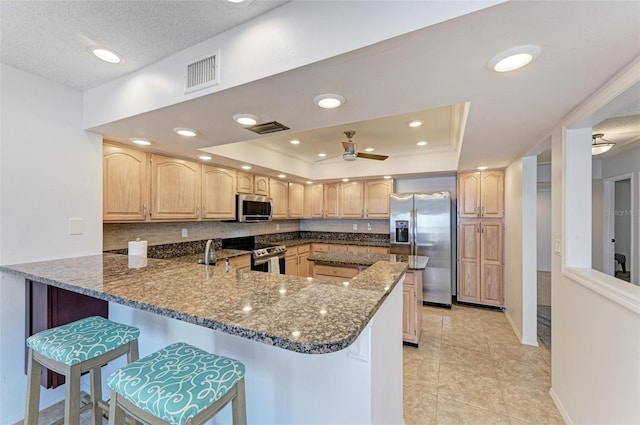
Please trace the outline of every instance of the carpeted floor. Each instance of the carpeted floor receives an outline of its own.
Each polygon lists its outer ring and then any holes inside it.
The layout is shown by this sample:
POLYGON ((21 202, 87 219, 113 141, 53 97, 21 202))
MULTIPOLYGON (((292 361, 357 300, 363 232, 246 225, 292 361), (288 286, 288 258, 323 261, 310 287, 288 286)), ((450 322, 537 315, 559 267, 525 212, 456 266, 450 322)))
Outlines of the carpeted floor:
POLYGON ((537 321, 538 326, 537 331, 539 340, 545 345, 545 347, 551 350, 551 306, 537 305, 537 321))

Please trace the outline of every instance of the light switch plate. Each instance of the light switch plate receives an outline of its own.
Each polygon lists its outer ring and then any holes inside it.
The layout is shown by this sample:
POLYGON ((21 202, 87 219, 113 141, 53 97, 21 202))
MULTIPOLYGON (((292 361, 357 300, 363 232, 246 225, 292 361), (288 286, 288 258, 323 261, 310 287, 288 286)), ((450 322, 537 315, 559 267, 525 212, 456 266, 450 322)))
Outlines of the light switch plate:
POLYGON ((357 230, 357 224, 354 223, 353 226, 353 230, 357 230))
POLYGON ((560 245, 561 247, 561 241, 558 239, 554 239, 553 244, 553 253, 556 255, 560 256, 561 252, 560 245))
POLYGON ((182 228, 181 233, 181 235, 183 238, 188 236, 188 229, 186 228, 182 228))
POLYGON ((69 221, 69 235, 81 235, 84 233, 83 224, 83 219, 81 218, 70 218, 69 221))

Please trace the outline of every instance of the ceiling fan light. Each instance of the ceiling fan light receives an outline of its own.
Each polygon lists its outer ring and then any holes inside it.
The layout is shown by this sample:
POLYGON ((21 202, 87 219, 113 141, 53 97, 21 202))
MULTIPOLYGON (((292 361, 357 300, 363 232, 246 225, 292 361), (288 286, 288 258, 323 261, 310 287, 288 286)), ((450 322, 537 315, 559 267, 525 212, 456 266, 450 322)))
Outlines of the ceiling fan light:
POLYGON ((365 152, 373 152, 375 149, 371 147, 367 147, 369 148, 365 148, 365 152))
POLYGON ((610 150, 616 144, 603 138, 604 134, 600 133, 592 134, 592 147, 591 145, 592 152, 592 156, 599 155, 604 153, 610 150), (597 142, 598 139, 602 140, 601 142, 597 142))
POLYGON ((321 108, 330 109, 336 108, 340 106, 345 103, 346 99, 341 95, 332 93, 324 94, 319 95, 314 98, 314 103, 321 108))
POLYGON ((346 161, 353 161, 357 159, 357 154, 352 152, 345 152, 344 154, 343 152, 342 158, 346 161))
POLYGON ((414 128, 419 127, 423 125, 423 121, 421 120, 413 120, 408 122, 407 121, 407 125, 412 128, 414 128))
POLYGON ((130 138, 129 140, 134 143, 139 145, 146 146, 151 145, 151 142, 145 139, 139 138, 130 138))

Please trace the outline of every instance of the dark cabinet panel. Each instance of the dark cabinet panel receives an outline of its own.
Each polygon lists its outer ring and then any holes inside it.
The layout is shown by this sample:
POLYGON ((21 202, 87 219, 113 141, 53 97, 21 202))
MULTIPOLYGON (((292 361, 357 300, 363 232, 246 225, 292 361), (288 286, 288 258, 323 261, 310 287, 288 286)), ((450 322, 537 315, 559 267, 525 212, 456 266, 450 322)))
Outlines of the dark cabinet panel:
MULTIPOLYGON (((100 316, 108 318, 108 302, 77 293, 26 279, 26 321, 25 338, 41 331, 66 324, 84 318, 92 316, 100 316)), ((54 388, 64 383, 64 377, 43 367, 41 384, 46 388, 54 388)), ((26 370, 28 350, 25 345, 25 374, 26 370)))

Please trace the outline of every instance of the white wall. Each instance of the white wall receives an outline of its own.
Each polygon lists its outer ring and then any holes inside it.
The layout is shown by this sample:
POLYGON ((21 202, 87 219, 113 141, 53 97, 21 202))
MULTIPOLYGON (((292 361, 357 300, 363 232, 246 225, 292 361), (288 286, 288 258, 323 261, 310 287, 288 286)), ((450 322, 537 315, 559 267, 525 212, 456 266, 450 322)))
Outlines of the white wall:
MULTIPOLYGON (((102 247, 101 197, 102 155, 101 137, 82 131, 82 93, 70 89, 2 64, 0 70, 0 102, 2 113, 0 136, 0 264, 7 264, 99 253, 102 247), (69 218, 83 219, 83 235, 69 235, 69 218)), ((26 382, 24 371, 24 302, 24 280, 9 274, 0 274, 0 424, 11 424, 23 417, 26 382)), ((41 392, 41 406, 47 406, 63 398, 62 388, 41 392)))
POLYGON ((552 342, 552 396, 567 423, 584 424, 607 424, 640 423, 640 289, 591 269, 591 157, 590 153, 591 129, 565 132, 563 127, 574 128, 581 126, 606 105, 615 101, 617 96, 640 81, 640 61, 635 61, 558 125, 552 133, 552 240, 561 242, 561 252, 552 256, 552 342))
POLYGON ((536 208, 537 212, 536 216, 537 236, 537 270, 542 271, 551 271, 551 249, 552 245, 551 238, 551 190, 537 190, 537 197, 536 208))

